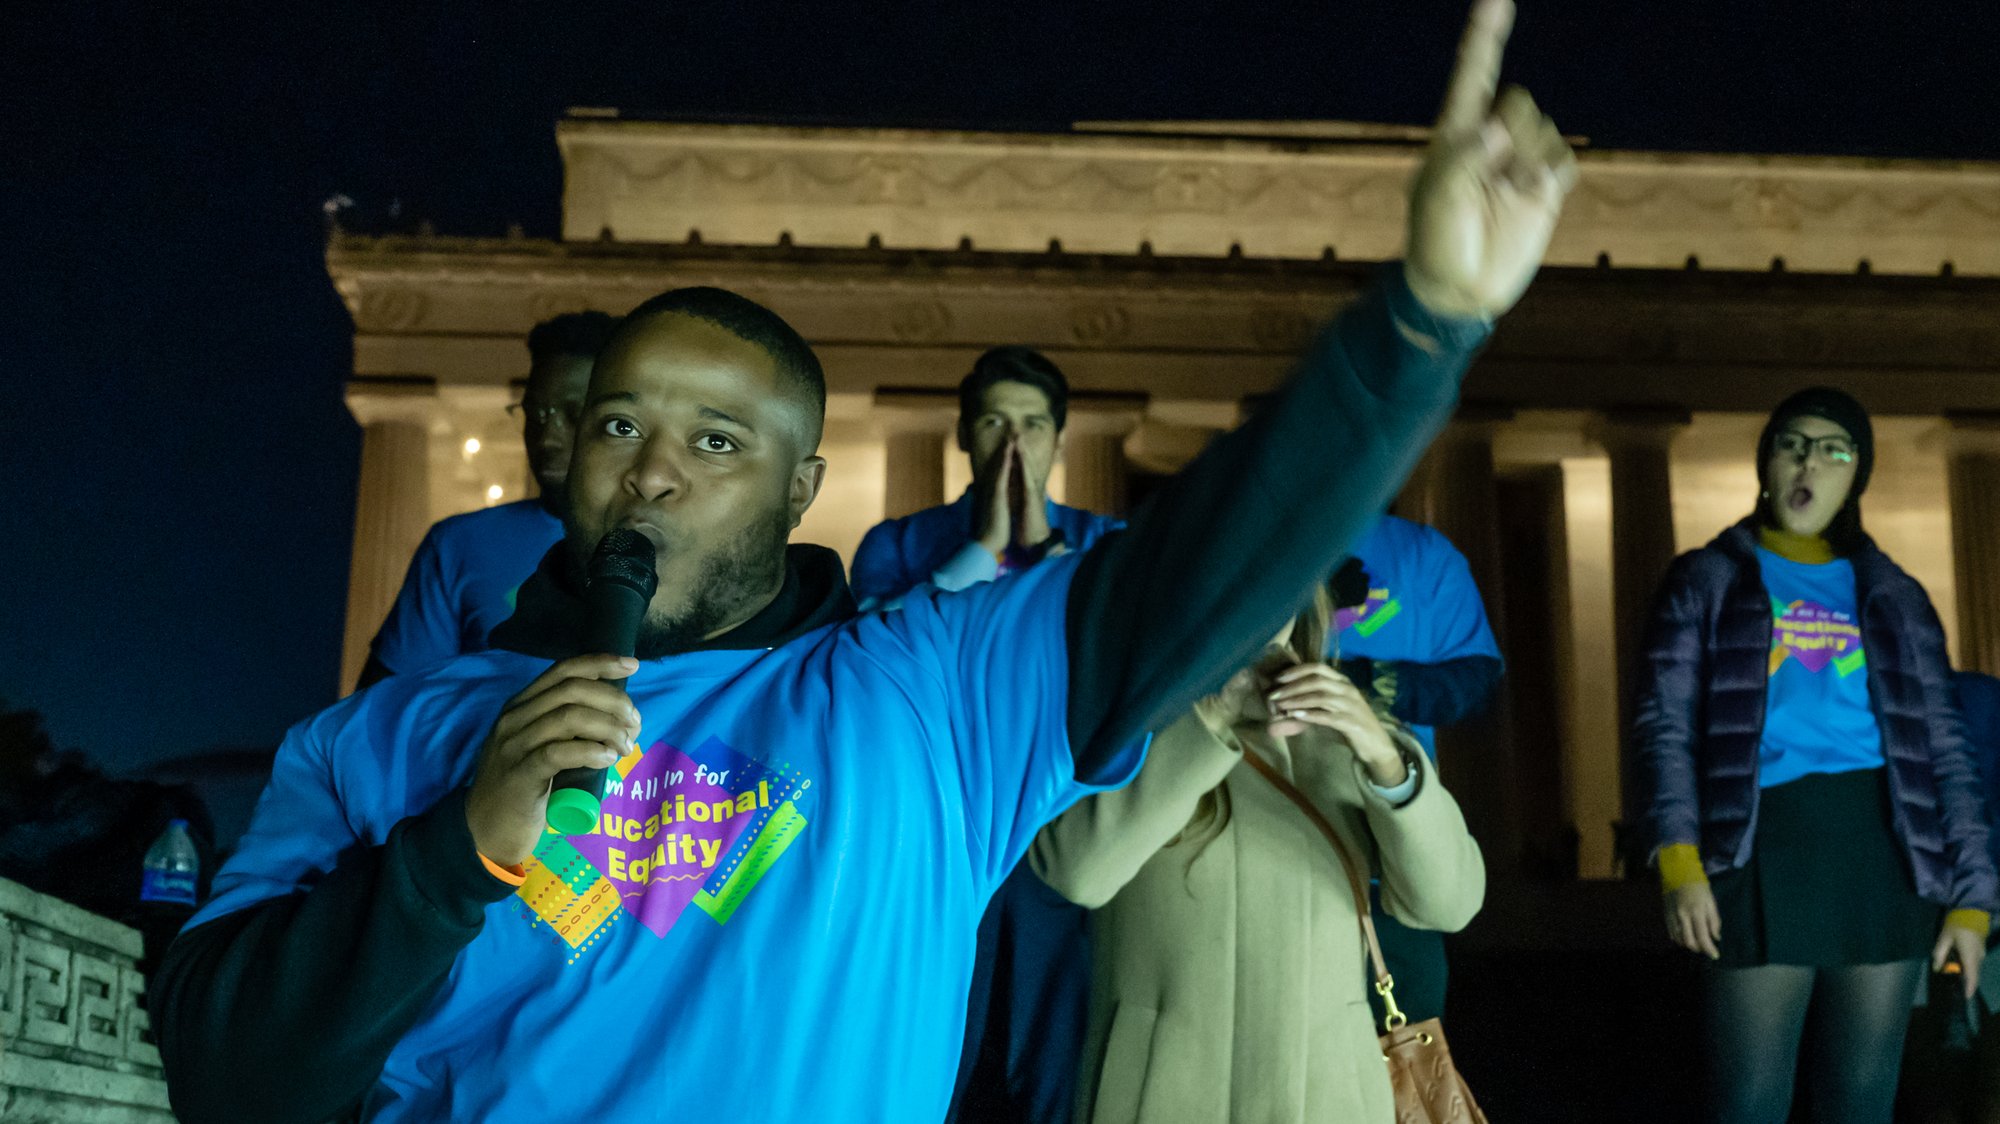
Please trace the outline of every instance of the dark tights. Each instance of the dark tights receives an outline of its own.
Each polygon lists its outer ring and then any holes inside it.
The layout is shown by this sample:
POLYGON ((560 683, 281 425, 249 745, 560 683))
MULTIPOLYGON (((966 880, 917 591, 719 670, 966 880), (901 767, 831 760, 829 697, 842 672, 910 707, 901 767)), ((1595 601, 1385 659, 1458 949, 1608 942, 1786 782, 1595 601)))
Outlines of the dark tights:
POLYGON ((1782 965, 1712 970, 1709 974, 1704 1016, 1711 1077, 1709 1101, 1717 1124, 1786 1124, 1803 1053, 1806 1096, 1812 1124, 1889 1124, 1892 1118, 1904 1039, 1924 962, 1912 961, 1838 968, 1816 968, 1782 965))

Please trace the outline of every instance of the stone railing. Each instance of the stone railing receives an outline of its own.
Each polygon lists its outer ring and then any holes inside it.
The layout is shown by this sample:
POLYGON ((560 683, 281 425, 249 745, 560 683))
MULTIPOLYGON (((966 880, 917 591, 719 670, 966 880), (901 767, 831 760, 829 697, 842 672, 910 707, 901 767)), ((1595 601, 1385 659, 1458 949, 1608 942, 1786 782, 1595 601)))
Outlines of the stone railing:
POLYGON ((0 1120, 12 1124, 172 1124, 159 1054, 151 1041, 143 1001, 144 983, 134 964, 143 952, 139 932, 7 880, 0 880, 0 1120))

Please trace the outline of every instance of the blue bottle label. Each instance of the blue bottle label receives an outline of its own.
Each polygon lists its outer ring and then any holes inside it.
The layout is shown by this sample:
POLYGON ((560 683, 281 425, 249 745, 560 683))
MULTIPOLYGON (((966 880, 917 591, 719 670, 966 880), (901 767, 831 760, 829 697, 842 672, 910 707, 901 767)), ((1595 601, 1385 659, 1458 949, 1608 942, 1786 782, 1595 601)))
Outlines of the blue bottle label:
POLYGON ((196 905, 196 876, 189 872, 177 872, 147 869, 143 872, 141 901, 173 903, 191 906, 196 905))

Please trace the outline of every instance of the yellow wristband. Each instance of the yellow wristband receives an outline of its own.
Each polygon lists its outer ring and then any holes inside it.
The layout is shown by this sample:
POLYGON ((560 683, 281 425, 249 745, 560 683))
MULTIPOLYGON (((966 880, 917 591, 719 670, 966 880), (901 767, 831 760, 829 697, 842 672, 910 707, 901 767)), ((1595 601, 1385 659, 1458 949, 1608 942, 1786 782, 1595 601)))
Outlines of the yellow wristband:
POLYGON ((1663 893, 1671 893, 1687 886, 1708 881, 1697 846, 1693 844, 1672 844, 1659 848, 1656 860, 1661 879, 1663 893))
POLYGON ((1987 911, 1972 909, 1955 909, 1948 912, 1945 919, 1945 925, 1964 928, 1982 937, 1988 935, 1991 925, 1991 917, 1987 911))

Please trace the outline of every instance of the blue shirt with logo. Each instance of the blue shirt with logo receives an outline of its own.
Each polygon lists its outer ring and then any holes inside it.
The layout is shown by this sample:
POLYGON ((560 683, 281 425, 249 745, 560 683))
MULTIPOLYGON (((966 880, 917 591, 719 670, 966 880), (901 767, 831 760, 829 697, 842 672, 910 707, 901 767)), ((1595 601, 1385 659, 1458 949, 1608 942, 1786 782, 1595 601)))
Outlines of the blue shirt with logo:
MULTIPOLYGON (((518 893, 493 907, 424 1016, 391 1053, 364 1113, 370 1121, 714 1119, 936 1122, 945 1114, 960 1045, 976 927, 987 902, 1045 822, 1094 788, 1076 781, 1068 738, 1066 602, 1078 555, 958 594, 916 593, 897 612, 868 614, 765 650, 699 651, 644 663, 627 684, 644 721, 638 747, 618 767, 593 834, 543 837, 518 893)), ((193 925, 295 890, 331 868, 345 849, 382 843, 396 824, 469 781, 482 743, 503 703, 547 667, 546 661, 496 650, 386 680, 303 723, 288 735, 250 831, 193 925)), ((1112 786, 1128 781, 1142 754, 1136 745, 1118 761, 1112 786)))
POLYGON ((463 653, 485 651, 490 632, 513 614, 516 590, 535 570, 547 551, 563 538, 563 523, 537 500, 528 499, 449 517, 431 527, 413 558, 397 598, 373 643, 373 656, 393 673, 408 673, 463 653))
POLYGON ((1817 564, 1792 561, 1760 546, 1756 551, 1763 581, 1772 603, 1773 629, 1768 667, 1766 711, 1759 758, 1759 785, 1768 788, 1812 774, 1831 774, 1884 766, 1881 734, 1869 697, 1866 654, 1859 624, 1853 566, 1846 558, 1817 564))
MULTIPOLYGON (((972 1103, 1006 1102, 1006 1111, 1031 1120, 1067 1118, 1072 1106, 1076 1059, 1085 1037, 1091 971, 1087 913, 1051 890, 1024 863, 994 896, 980 929, 953 1120, 962 1119, 972 1103), (998 1047, 987 1044, 987 1034, 1004 1043, 1004 1062, 995 1071, 980 1065, 998 1047)), ((916 589, 960 590, 1013 573, 974 541, 974 493, 970 487, 957 501, 877 524, 865 537, 854 558, 852 589, 864 608, 895 608, 916 589)), ((1123 524, 1118 519, 1045 500, 1047 521, 1070 551, 1083 551, 1123 524)))
MULTIPOLYGON (((1337 611, 1329 656, 1427 664, 1475 656, 1499 657, 1500 653, 1467 560, 1438 530, 1386 514, 1369 529, 1352 553, 1361 560, 1368 578, 1369 596, 1364 606, 1337 611)), ((1410 729, 1433 758, 1436 752, 1433 728, 1412 724, 1410 729)))
MULTIPOLYGON (((868 532, 853 557, 851 583, 854 596, 863 608, 893 607, 897 600, 920 585, 955 591, 1002 575, 1003 570, 991 555, 974 543, 974 493, 970 486, 958 500, 878 524, 868 532)), ((1085 551, 1104 535, 1123 526, 1118 519, 1045 500, 1047 521, 1052 531, 1060 532, 1069 551, 1085 551)))

